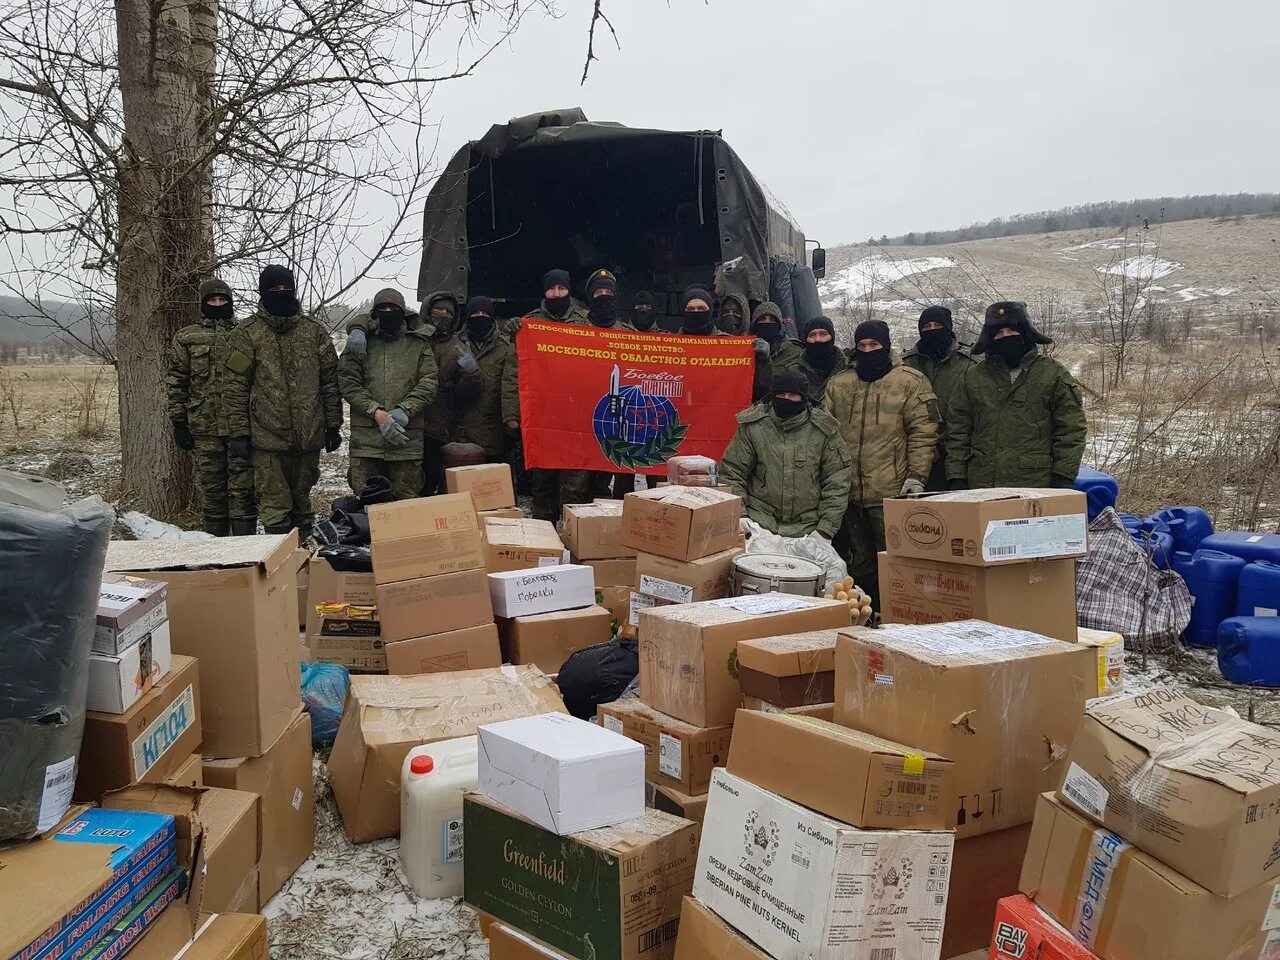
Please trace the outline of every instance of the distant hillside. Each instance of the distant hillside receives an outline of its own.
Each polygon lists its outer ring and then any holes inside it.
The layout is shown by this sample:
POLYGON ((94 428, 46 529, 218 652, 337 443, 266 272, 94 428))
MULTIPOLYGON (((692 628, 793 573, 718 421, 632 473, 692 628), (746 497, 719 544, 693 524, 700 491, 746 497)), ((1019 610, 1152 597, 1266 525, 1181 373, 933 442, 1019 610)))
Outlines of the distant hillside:
MULTIPOLYGON (((91 340, 88 314, 80 304, 54 300, 42 300, 39 311, 18 297, 0 296, 0 343, 38 344, 46 341, 68 339, 66 331, 74 335, 70 339, 91 340)), ((108 317, 98 323, 98 340, 109 344, 114 338, 114 318, 108 317)))

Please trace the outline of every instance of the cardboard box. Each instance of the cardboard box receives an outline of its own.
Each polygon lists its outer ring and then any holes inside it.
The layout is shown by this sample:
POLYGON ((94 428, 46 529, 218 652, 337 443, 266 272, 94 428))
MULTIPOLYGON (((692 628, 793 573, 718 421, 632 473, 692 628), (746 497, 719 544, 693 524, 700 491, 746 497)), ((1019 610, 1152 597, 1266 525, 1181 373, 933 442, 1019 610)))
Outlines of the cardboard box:
POLYGON ((489 574, 488 582, 494 615, 503 618, 515 618, 592 606, 596 597, 591 568, 578 565, 562 564, 545 566, 539 569, 518 569, 489 574))
POLYGON ((640 611, 640 698, 655 709, 701 727, 729 726, 743 696, 737 674, 737 645, 740 640, 847 626, 850 615, 848 605, 842 601, 773 594, 661 607, 640 611))
POLYGON ((556 950, 517 929, 500 922, 494 922, 489 925, 486 935, 489 941, 489 960, 572 960, 569 955, 556 950))
POLYGON ((697 844, 695 824, 657 811, 646 811, 640 819, 618 826, 561 837, 522 818, 501 805, 476 793, 464 799, 465 861, 465 902, 580 960, 669 960, 673 955, 682 898, 691 891, 697 844))
POLYGON ((778 960, 863 960, 870 957, 939 960, 953 843, 951 832, 862 830, 811 811, 719 769, 713 778, 701 840, 693 893, 699 901, 778 960))
POLYGON ((509 662, 516 664, 532 664, 548 675, 557 674, 564 662, 574 653, 589 646, 609 642, 612 631, 612 615, 603 607, 589 606, 578 609, 515 618, 502 621, 501 632, 503 647, 509 662))
POLYGON ((1073 936, 1028 898, 1020 894, 999 900, 991 940, 990 960, 1024 960, 1029 957, 1038 960, 1096 960, 1095 955, 1078 942, 1073 936))
POLYGON ((636 564, 637 590, 643 595, 675 603, 686 603, 730 596, 734 560, 744 552, 735 546, 709 556, 689 561, 681 561, 646 553, 639 553, 636 564))
POLYGON ((742 499, 731 493, 711 488, 668 486, 659 489, 629 493, 624 499, 621 544, 632 549, 683 561, 709 556, 736 546, 742 507, 742 499))
POLYGON ((1160 689, 1089 704, 1072 744, 1058 797, 1214 893, 1230 898, 1280 876, 1280 856, 1276 855, 1277 818, 1280 814, 1280 740, 1272 730, 1200 704, 1174 690, 1160 689))
POLYGON ((957 958, 979 950, 985 958, 991 942, 992 929, 998 901, 1016 892, 1031 831, 1031 823, 955 842, 944 932, 942 957, 957 958))
POLYGON ((589 560, 604 560, 636 557, 636 550, 622 543, 621 535, 623 508, 622 501, 606 500, 588 504, 564 505, 562 516, 562 526, 564 542, 577 562, 589 560))
POLYGON ((484 570, 478 569, 381 585, 377 588, 379 621, 384 644, 458 630, 494 622, 494 617, 487 576, 484 570))
POLYGON ((169 624, 165 622, 117 655, 89 654, 89 677, 86 707, 90 710, 109 713, 122 713, 131 707, 141 697, 152 690, 156 682, 171 670, 172 664, 169 624))
POLYGON ((951 758, 956 765, 953 781, 955 825, 958 839, 998 831, 1027 822, 1034 813, 1037 791, 1057 787, 1066 769, 1066 754, 1085 703, 1096 691, 1096 668, 1092 650, 977 620, 915 626, 887 625, 875 630, 855 626, 842 631, 837 643, 835 722, 951 758))
POLYGON ((172 671, 123 714, 87 712, 77 771, 74 798, 82 802, 98 801, 104 793, 141 781, 162 782, 180 767, 202 742, 201 708, 203 697, 197 660, 174 655, 172 671))
POLYGON ((376 606, 360 606, 348 603, 316 604, 320 630, 316 633, 307 635, 308 658, 315 662, 339 664, 353 671, 386 673, 387 667, 385 648, 376 606))
POLYGON ((459 572, 484 567, 484 555, 480 525, 470 493, 441 495, 373 505, 368 508, 373 568, 376 584, 382 584, 459 572))
POLYGON ((202 772, 203 758, 197 751, 189 757, 167 778, 163 782, 170 786, 195 788, 204 786, 202 772))
POLYGON ((117 656, 168 621, 167 586, 165 582, 107 573, 103 575, 100 587, 92 652, 108 656, 117 656))
POLYGON ((296 532, 290 534, 169 541, 113 541, 108 545, 107 568, 116 571, 146 571, 148 577, 167 582, 173 653, 200 659, 203 752, 209 757, 258 755, 277 739, 296 713, 300 700, 300 663, 302 648, 298 641, 296 598, 296 532))
POLYGON ((543 713, 566 711, 554 684, 535 667, 505 666, 501 668, 415 676, 353 677, 342 720, 328 764, 334 793, 349 838, 358 842, 396 835, 399 831, 401 766, 412 746, 476 734, 479 724, 543 713))
POLYGON ((645 755, 646 779, 654 783, 672 786, 689 795, 705 795, 710 785, 712 768, 726 763, 734 727, 700 728, 659 712, 632 697, 597 707, 598 720, 603 727, 635 740, 643 746, 645 755))
POLYGON ((548 713, 481 726, 478 731, 478 788, 483 794, 538 825, 562 836, 625 822, 643 816, 645 769, 643 748, 635 741, 589 722, 563 714, 548 713))
POLYGON ((484 530, 486 569, 491 573, 525 570, 569 563, 569 555, 558 535, 553 524, 548 521, 523 518, 519 519, 486 519, 484 530))
POLYGON ((129 954, 130 960, 268 960, 265 918, 255 913, 223 914, 192 916, 188 904, 175 904, 167 909, 137 943, 129 954))
POLYGON ((629 625, 631 588, 625 587, 617 587, 601 586, 597 584, 595 591, 596 606, 603 607, 610 612, 612 627, 618 630, 624 629, 629 625))
POLYGON ((385 652, 388 672, 397 675, 410 675, 462 671, 501 666, 502 662, 497 625, 490 623, 430 636, 405 640, 386 645, 385 652))
POLYGON ((482 533, 487 520, 492 518, 501 519, 521 519, 525 517, 525 513, 517 506, 512 507, 500 508, 489 510, 485 510, 477 511, 477 515, 480 521, 482 533))
POLYGON ((1121 695, 1124 685, 1124 669, 1125 653, 1123 636, 1118 633, 1077 627, 1077 643, 1090 647, 1097 651, 1098 681, 1098 697, 1121 695))
POLYGON ((471 493, 476 511, 485 511, 516 507, 516 500, 510 465, 503 463, 489 463, 446 468, 445 473, 446 492, 450 494, 471 493))
POLYGON ((701 825, 704 821, 707 802, 707 794, 689 795, 666 784, 647 783, 646 788, 646 802, 649 807, 693 822, 699 826, 699 837, 701 830, 701 825))
POLYGON ((199 793, 194 810, 204 831, 204 844, 202 853, 206 867, 201 908, 213 912, 255 912, 259 909, 258 894, 258 865, 260 846, 260 802, 257 794, 240 790, 209 788, 199 793))
POLYGON ((203 772, 205 784, 257 794, 261 799, 261 851, 256 906, 252 909, 261 909, 312 854, 314 847, 314 792, 312 776, 311 716, 300 711, 279 739, 261 757, 206 761, 203 772))
POLYGON ((1227 957, 1270 958, 1280 949, 1280 916, 1273 904, 1274 883, 1268 881, 1229 899, 1216 895, 1109 831, 1099 830, 1093 822, 1046 794, 1039 800, 1019 888, 1102 960, 1126 960, 1137 957, 1165 960, 1202 960, 1227 957))
POLYGON ((949 829, 953 815, 953 763, 944 757, 813 718, 740 710, 735 721, 736 747, 729 751, 727 771, 773 793, 851 825, 867 828, 904 829, 949 829))
POLYGON ((744 696, 742 705, 742 709, 753 710, 769 713, 778 713, 796 716, 804 716, 833 722, 834 714, 834 703, 821 704, 793 707, 781 707, 763 700, 757 697, 744 696))
POLYGON ((347 572, 336 570, 325 557, 317 555, 308 563, 308 595, 310 603, 308 607, 306 632, 309 638, 320 633, 320 618, 315 605, 327 603, 345 603, 369 606, 376 605, 377 599, 373 572, 347 572))
POLYGON ((913 557, 977 566, 1055 558, 1077 558, 1087 555, 1087 515, 1085 494, 1072 490, 1048 489, 998 488, 932 494, 924 498, 886 499, 883 504, 886 542, 890 556, 913 557))
POLYGON ((914 624, 936 623, 975 619, 1036 633, 1066 642, 1076 641, 1075 559, 1038 560, 992 567, 975 567, 956 563, 897 557, 881 552, 878 558, 882 618, 884 622, 914 624))
POLYGON ((806 706, 834 702, 834 662, 837 631, 833 629, 784 636, 753 639, 739 643, 737 652, 740 683, 745 694, 782 708, 806 706))
POLYGON ((686 897, 684 901, 674 960, 770 960, 769 956, 761 951, 726 924, 710 910, 691 897, 686 897))
POLYGON ((631 589, 635 589, 637 582, 637 561, 634 557, 617 559, 581 560, 571 555, 571 562, 592 567, 596 588, 610 586, 631 589))
POLYGON ((300 555, 298 570, 298 593, 299 631, 305 631, 308 617, 309 607, 308 603, 310 578, 309 573, 309 555, 304 548, 299 550, 300 555))

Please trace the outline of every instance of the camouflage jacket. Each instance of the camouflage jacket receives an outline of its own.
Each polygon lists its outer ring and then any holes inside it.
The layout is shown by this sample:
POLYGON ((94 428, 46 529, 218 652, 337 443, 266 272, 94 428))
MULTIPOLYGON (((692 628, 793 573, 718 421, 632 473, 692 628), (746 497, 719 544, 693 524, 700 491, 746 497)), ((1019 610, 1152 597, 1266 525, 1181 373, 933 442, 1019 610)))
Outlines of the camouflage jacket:
POLYGON ((812 366, 806 358, 802 358, 800 369, 809 381, 810 397, 816 401, 820 401, 827 385, 833 377, 851 367, 851 364, 843 350, 836 349, 832 366, 826 370, 820 370, 812 366))
POLYGON ((227 367, 231 339, 236 326, 234 319, 216 321, 204 318, 197 323, 184 327, 174 336, 169 353, 167 381, 168 400, 167 413, 171 421, 185 421, 194 436, 231 437, 227 414, 227 382, 231 375, 227 367))
POLYGON ((945 457, 948 428, 951 416, 953 398, 956 390, 963 381, 967 370, 979 362, 971 353, 971 345, 958 343, 939 361, 915 347, 902 356, 904 364, 923 373, 929 380, 938 402, 941 419, 939 445, 939 457, 945 457))
POLYGON ((344 354, 339 363, 338 380, 342 395, 350 407, 350 456, 393 461, 422 459, 424 452, 423 438, 426 407, 435 399, 437 391, 437 368, 435 354, 429 339, 418 331, 406 331, 391 340, 377 334, 369 334, 366 357, 358 358, 349 353, 344 354), (380 408, 389 411, 397 406, 409 417, 405 430, 409 443, 399 447, 390 446, 384 442, 373 413, 380 408))
POLYGON ((770 394, 773 374, 777 371, 802 368, 804 361, 803 348, 796 342, 784 336, 772 350, 768 360, 761 362, 757 355, 753 385, 753 401, 758 402, 770 394))
POLYGON ((476 400, 454 411, 452 439, 474 443, 483 448, 490 457, 498 457, 502 454, 505 434, 504 425, 507 420, 520 421, 516 348, 494 329, 486 340, 468 344, 481 370, 481 390, 476 400))

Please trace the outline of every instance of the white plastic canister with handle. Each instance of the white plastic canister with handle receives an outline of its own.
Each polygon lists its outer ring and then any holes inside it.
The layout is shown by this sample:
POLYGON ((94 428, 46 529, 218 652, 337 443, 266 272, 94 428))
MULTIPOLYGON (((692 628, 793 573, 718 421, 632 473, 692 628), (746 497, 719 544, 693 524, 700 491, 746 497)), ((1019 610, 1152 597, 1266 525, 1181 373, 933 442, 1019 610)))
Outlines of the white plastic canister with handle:
POLYGON ((413 748, 404 760, 401 775, 401 823, 400 854, 404 870, 416 894, 424 898, 458 897, 463 894, 463 795, 477 788, 477 736, 468 736, 413 748))

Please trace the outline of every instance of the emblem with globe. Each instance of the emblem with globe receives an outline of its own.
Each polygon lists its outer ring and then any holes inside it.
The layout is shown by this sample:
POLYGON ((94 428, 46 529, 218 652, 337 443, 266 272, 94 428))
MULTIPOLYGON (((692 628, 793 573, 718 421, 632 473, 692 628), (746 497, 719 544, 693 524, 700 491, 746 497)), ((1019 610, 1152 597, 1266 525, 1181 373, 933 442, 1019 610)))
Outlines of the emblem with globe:
POLYGON ((620 370, 615 364, 610 375, 609 390, 596 404, 592 417, 593 432, 606 459, 625 470, 657 466, 676 454, 688 430, 688 426, 680 423, 678 411, 669 397, 647 393, 641 385, 620 386, 620 370))

